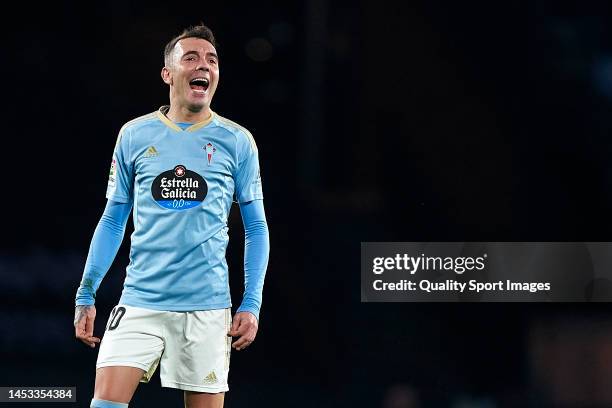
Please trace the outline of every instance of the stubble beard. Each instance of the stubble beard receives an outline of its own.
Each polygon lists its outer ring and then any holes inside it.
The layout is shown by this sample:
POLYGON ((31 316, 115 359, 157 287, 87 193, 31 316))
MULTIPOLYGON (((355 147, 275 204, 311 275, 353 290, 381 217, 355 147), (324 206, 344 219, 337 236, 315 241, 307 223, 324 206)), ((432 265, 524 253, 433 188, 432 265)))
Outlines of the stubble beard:
POLYGON ((205 108, 206 106, 207 105, 203 103, 201 104, 188 104, 187 107, 188 110, 193 113, 198 113, 202 112, 205 108))

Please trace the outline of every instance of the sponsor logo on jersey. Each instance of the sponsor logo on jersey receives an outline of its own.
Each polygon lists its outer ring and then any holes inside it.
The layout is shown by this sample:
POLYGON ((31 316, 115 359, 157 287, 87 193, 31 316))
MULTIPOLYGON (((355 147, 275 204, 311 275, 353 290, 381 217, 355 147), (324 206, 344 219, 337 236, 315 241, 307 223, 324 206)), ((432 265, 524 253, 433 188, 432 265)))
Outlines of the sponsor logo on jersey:
POLYGON ((207 155, 208 165, 210 166, 213 156, 213 155, 216 151, 216 148, 209 142, 204 146, 204 150, 205 150, 207 155))
POLYGON ((144 155, 144 158, 149 158, 158 156, 158 153, 155 147, 154 146, 150 146, 147 150, 144 155))
POLYGON ((206 197, 208 190, 207 184, 203 177, 197 173, 188 169, 183 165, 177 165, 171 170, 166 171, 158 175, 154 180, 151 187, 152 196, 159 205, 165 208, 175 210, 184 210, 198 206, 206 197))

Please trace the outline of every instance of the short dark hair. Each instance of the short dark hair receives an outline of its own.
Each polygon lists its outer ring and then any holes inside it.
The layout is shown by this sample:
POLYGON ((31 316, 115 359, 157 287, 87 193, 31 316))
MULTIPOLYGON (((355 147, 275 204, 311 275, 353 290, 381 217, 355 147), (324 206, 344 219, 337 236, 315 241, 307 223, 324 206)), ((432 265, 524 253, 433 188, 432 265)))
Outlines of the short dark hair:
POLYGON ((182 33, 175 37, 166 44, 164 51, 164 63, 167 64, 168 60, 174 49, 178 41, 187 38, 198 38, 203 39, 211 43, 216 50, 217 46, 212 30, 203 24, 201 23, 195 26, 191 26, 183 31, 182 33))

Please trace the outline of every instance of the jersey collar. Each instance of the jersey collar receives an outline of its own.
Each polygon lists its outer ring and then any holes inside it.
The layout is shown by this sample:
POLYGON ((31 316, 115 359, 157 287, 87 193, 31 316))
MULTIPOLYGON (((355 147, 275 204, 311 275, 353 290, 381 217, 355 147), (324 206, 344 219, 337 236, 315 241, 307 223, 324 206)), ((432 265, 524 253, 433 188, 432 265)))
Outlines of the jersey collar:
POLYGON ((194 124, 183 130, 166 116, 166 115, 169 110, 170 106, 169 105, 161 106, 157 112, 157 115, 160 121, 172 129, 180 132, 184 131, 191 132, 195 131, 209 124, 213 119, 215 114, 211 109, 211 115, 205 120, 194 124))

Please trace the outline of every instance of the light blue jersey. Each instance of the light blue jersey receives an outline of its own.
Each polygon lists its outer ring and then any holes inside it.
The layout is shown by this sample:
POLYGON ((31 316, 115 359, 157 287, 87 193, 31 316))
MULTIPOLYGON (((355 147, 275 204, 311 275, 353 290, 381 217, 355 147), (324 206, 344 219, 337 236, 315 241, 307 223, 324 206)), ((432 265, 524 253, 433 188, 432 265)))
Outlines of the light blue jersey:
POLYGON ((205 310, 231 307, 227 264, 224 256, 228 242, 227 221, 234 194, 240 203, 263 199, 257 148, 251 134, 244 128, 214 113, 209 120, 182 129, 164 115, 169 107, 163 107, 158 111, 128 122, 120 131, 114 151, 106 196, 110 200, 123 203, 133 202, 134 231, 131 237, 130 259, 120 303, 138 307, 174 311, 205 310))

